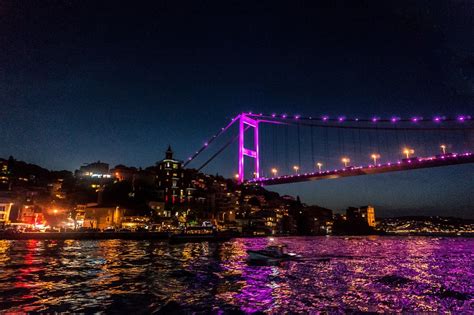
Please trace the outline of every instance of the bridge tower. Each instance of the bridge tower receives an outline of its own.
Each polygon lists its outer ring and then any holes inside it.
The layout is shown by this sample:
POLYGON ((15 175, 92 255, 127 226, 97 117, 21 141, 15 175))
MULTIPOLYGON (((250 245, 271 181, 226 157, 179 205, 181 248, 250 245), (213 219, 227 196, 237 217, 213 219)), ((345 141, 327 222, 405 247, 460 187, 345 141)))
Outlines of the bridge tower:
POLYGON ((254 159, 254 178, 259 178, 260 176, 259 146, 259 134, 258 129, 259 125, 259 121, 255 119, 249 118, 245 113, 241 113, 239 121, 239 149, 238 162, 239 166, 238 179, 239 183, 243 183, 245 179, 244 164, 245 156, 247 156, 254 159), (250 128, 254 129, 253 145, 254 150, 245 148, 245 132, 250 128))

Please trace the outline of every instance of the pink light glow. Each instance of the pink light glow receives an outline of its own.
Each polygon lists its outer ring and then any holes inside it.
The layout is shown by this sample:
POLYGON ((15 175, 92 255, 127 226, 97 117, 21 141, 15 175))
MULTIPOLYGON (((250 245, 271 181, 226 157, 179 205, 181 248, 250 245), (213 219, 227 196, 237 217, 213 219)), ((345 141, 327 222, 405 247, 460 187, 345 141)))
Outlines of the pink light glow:
POLYGON ((260 172, 259 153, 259 143, 258 120, 248 118, 245 114, 241 114, 239 124, 239 159, 238 157, 239 165, 238 164, 239 172, 239 182, 241 183, 245 181, 244 174, 244 156, 248 156, 254 158, 255 164, 254 168, 255 176, 255 180, 258 180, 260 172), (244 147, 245 125, 254 128, 254 146, 255 150, 249 150, 244 147))

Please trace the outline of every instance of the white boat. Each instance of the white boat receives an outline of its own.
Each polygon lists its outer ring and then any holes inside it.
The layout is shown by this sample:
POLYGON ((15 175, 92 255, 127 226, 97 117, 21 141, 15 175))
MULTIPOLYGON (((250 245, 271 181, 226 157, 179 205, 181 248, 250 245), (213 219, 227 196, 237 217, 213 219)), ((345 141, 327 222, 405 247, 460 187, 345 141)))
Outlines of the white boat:
POLYGON ((300 258, 300 256, 294 253, 287 253, 287 245, 271 245, 261 250, 246 250, 249 256, 249 260, 254 261, 275 261, 288 260, 300 258))

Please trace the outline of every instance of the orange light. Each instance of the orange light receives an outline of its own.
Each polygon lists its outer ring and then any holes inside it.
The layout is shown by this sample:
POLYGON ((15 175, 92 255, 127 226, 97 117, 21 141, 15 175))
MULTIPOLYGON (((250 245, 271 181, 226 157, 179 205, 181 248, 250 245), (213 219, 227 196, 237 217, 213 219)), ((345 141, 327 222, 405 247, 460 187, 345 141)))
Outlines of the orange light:
POLYGON ((341 160, 344 164, 345 167, 347 167, 349 162, 350 162, 350 159, 346 157, 342 158, 341 160))

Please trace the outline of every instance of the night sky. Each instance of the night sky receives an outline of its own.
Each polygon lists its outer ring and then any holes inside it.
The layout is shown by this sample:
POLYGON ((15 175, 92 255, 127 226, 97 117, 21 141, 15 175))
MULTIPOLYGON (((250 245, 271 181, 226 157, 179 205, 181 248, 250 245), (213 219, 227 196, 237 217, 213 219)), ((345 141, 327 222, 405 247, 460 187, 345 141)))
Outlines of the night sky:
MULTIPOLYGON (((146 167, 161 159, 168 144, 172 145, 178 158, 185 159, 240 111, 358 116, 363 117, 397 115, 401 116, 474 114, 474 8, 471 1, 286 1, 154 1, 152 5, 125 4, 115 1, 44 1, 9 1, 0 3, 0 157, 13 157, 53 169, 75 170, 84 163, 100 160, 110 163, 146 167)), ((303 201, 340 210, 352 205, 374 204, 378 215, 432 214, 474 217, 474 166, 467 165, 437 169, 275 187, 279 192, 300 195, 303 201)), ((206 171, 231 176, 237 168, 237 161, 218 159, 206 171)))

